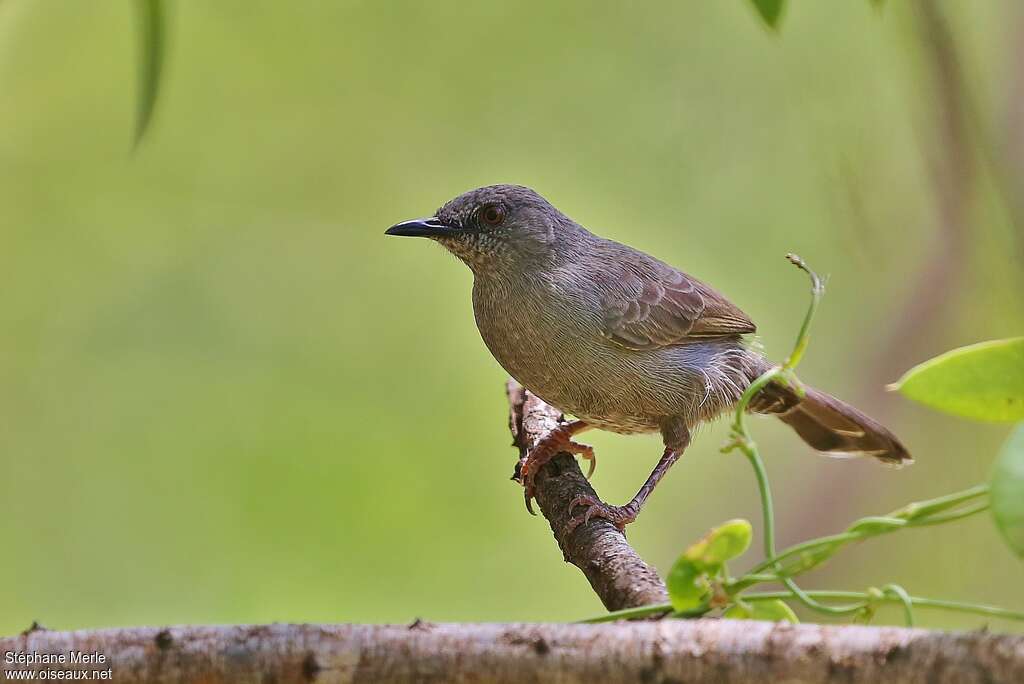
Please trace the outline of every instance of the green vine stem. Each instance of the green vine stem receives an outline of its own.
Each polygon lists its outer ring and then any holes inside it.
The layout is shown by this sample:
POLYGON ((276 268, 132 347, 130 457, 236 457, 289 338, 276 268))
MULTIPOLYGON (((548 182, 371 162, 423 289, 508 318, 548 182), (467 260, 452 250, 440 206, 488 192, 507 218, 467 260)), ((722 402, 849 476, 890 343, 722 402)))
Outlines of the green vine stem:
MULTIPOLYGON (((937 609, 996 618, 1024 621, 1024 611, 1017 611, 989 605, 927 598, 907 595, 910 602, 914 607, 937 609)), ((590 624, 651 617, 663 614, 670 614, 674 617, 684 618, 701 617, 713 609, 708 605, 683 613, 673 613, 671 604, 663 603, 622 610, 587 619, 579 622, 590 624)), ((905 603, 902 599, 893 595, 883 594, 875 599, 867 592, 824 590, 807 590, 807 594, 815 599, 822 600, 839 600, 867 602, 871 601, 888 604, 905 603)), ((790 591, 746 592, 741 599, 746 602, 753 602, 792 598, 790 591)))
POLYGON ((780 563, 776 559, 775 540, 774 507, 766 470, 756 445, 747 429, 746 414, 750 401, 766 385, 780 377, 785 378, 786 382, 796 387, 800 385, 793 372, 800 361, 809 343, 810 327, 819 302, 824 292, 822 281, 816 273, 806 265, 801 258, 790 253, 786 258, 796 266, 807 273, 811 281, 811 300, 792 352, 781 367, 770 369, 747 388, 737 406, 735 418, 732 428, 732 440, 723 449, 724 453, 737 448, 746 456, 754 471, 762 503, 763 537, 764 554, 771 562, 768 568, 773 570, 792 596, 809 608, 826 614, 837 615, 860 611, 869 605, 865 601, 837 606, 832 606, 819 602, 800 588, 791 577, 785 574, 780 563))
POLYGON ((926 526, 950 522, 988 510, 988 501, 952 510, 974 499, 988 496, 988 485, 979 485, 963 491, 920 502, 915 502, 883 516, 864 517, 856 521, 844 532, 799 543, 784 550, 758 564, 747 573, 747 577, 761 573, 784 561, 797 557, 804 562, 804 566, 786 574, 790 576, 804 572, 818 565, 844 546, 855 541, 891 533, 904 528, 926 526))
MULTIPOLYGON (((902 586, 891 584, 861 592, 848 591, 802 590, 792 578, 818 566, 850 543, 904 529, 948 523, 981 513, 989 508, 989 486, 981 485, 928 500, 910 503, 886 515, 865 517, 855 521, 843 532, 798 543, 777 553, 775 547, 774 504, 766 470, 756 445, 747 428, 746 415, 748 406, 755 395, 771 382, 785 383, 802 393, 802 387, 794 372, 808 345, 811 322, 824 291, 821 279, 798 256, 790 254, 788 260, 809 275, 811 282, 811 301, 792 352, 782 365, 773 367, 755 380, 745 391, 737 404, 729 440, 721 452, 740 450, 752 465, 760 495, 763 523, 763 548, 765 559, 745 574, 735 579, 725 576, 718 579, 721 592, 735 603, 788 599, 795 599, 812 610, 829 615, 855 615, 857 619, 870 620, 877 604, 898 604, 902 606, 906 625, 914 626, 914 607, 933 608, 1024 621, 1024 612, 986 605, 911 596, 902 586), (782 583, 786 591, 740 593, 748 588, 761 583, 782 583)), ((583 621, 593 623, 667 615, 682 618, 703 616, 718 607, 709 600, 686 612, 674 612, 671 603, 656 604, 613 612, 583 621)))
POLYGON ((811 280, 811 301, 801 326, 793 351, 782 366, 790 371, 798 365, 809 343, 809 337, 810 327, 821 299, 824 295, 824 283, 816 273, 808 267, 804 261, 797 255, 791 253, 786 255, 787 260, 808 274, 811 280))
MULTIPOLYGON (((908 595, 904 597, 915 607, 942 609, 947 611, 960 612, 991 617, 1024 621, 1024 611, 1017 611, 989 605, 918 597, 908 595)), ((824 590, 813 590, 806 593, 817 599, 826 600, 858 600, 866 602, 873 599, 868 592, 824 590)), ((749 602, 753 601, 783 599, 791 597, 788 591, 777 591, 775 592, 755 592, 743 595, 744 600, 749 602)), ((902 598, 886 594, 874 600, 886 603, 905 603, 902 598)))

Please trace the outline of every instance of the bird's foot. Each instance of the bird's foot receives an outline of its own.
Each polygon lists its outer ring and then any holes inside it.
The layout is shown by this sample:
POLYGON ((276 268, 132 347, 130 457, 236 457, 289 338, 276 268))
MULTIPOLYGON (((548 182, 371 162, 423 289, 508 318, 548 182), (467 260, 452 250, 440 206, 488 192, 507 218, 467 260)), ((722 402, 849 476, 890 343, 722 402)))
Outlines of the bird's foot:
POLYGON ((584 514, 571 517, 566 528, 566 534, 570 534, 579 526, 588 522, 593 518, 601 518, 609 521, 617 527, 620 531, 624 531, 625 526, 635 521, 639 511, 639 506, 633 502, 623 506, 615 506, 604 503, 594 495, 582 495, 575 497, 570 503, 569 508, 570 514, 575 508, 585 506, 584 514))
POLYGON ((572 441, 570 441, 565 450, 574 455, 578 455, 583 459, 589 462, 588 469, 586 476, 588 480, 592 477, 596 467, 596 455, 592 446, 572 441))
POLYGON ((577 422, 561 425, 540 438, 526 456, 519 461, 514 478, 523 484, 526 508, 530 513, 535 515, 531 502, 536 493, 535 478, 541 467, 561 452, 578 455, 590 462, 587 478, 593 474, 596 464, 596 456, 591 446, 571 441, 572 435, 581 430, 582 424, 577 422))

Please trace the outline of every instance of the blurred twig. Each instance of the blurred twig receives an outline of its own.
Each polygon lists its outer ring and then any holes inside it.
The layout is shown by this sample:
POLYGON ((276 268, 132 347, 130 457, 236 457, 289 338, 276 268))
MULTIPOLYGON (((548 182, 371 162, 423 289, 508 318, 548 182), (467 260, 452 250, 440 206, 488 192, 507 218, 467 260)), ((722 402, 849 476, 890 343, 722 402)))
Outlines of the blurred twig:
MULTIPOLYGON (((542 513, 549 523, 565 559, 581 569, 606 608, 614 610, 664 602, 668 599, 666 588, 656 571, 642 560, 627 542, 625 537, 611 522, 596 519, 566 535, 570 516, 569 502, 581 495, 596 495, 571 455, 562 452, 541 469, 536 480, 536 498, 542 513)), ((515 446, 519 448, 521 455, 541 437, 557 425, 562 419, 561 412, 545 403, 510 379, 507 386, 510 409, 510 424, 515 446)))
POLYGON ((928 334, 958 288, 962 278, 961 259, 968 246, 969 214, 976 177, 971 127, 966 108, 969 94, 959 62, 951 28, 940 7, 932 0, 919 0, 914 6, 924 53, 924 63, 932 84, 936 137, 925 145, 933 154, 930 158, 935 201, 936 229, 928 246, 924 268, 914 278, 905 302, 888 327, 888 341, 883 346, 877 362, 877 376, 887 383, 920 356, 917 342, 936 338, 928 334))
POLYGON ((780 18, 783 10, 784 0, 749 0, 765 24, 770 29, 777 29, 780 18))
POLYGON ((1012 75, 1008 90, 1008 108, 1005 125, 1004 146, 991 141, 987 147, 994 152, 1001 152, 996 157, 999 162, 996 169, 997 181, 1015 228, 1014 235, 1020 261, 1024 262, 1024 8, 1018 4, 1013 6, 1015 13, 1013 35, 1013 57, 1010 71, 1012 75))
POLYGON ((134 146, 138 146, 149 128, 154 112, 160 88, 164 57, 166 37, 163 5, 162 0, 136 0, 139 47, 138 70, 138 88, 136 100, 136 116, 134 138, 134 146))

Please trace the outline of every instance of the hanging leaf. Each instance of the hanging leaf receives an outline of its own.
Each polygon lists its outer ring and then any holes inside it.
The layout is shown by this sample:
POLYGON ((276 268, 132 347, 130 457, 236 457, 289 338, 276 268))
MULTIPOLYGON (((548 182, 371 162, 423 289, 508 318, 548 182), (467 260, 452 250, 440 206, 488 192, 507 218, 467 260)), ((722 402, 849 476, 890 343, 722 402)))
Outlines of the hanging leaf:
POLYGON ((1024 337, 980 343, 950 351, 912 368, 889 389, 897 389, 905 396, 937 410, 972 419, 997 422, 1013 422, 1024 420, 1024 337))
POLYGON ((780 18, 784 4, 784 0, 750 0, 758 13, 769 28, 775 29, 780 18))
POLYGON ((1024 423, 1015 429, 1003 447, 995 464, 990 481, 990 491, 991 509, 996 525, 1010 548, 1019 556, 1024 557, 1024 423))
POLYGON ((165 27, 162 0, 136 0, 138 19, 139 53, 138 70, 138 89, 136 99, 136 114, 134 140, 134 145, 138 146, 148 129, 154 113, 161 82, 165 43, 165 27))

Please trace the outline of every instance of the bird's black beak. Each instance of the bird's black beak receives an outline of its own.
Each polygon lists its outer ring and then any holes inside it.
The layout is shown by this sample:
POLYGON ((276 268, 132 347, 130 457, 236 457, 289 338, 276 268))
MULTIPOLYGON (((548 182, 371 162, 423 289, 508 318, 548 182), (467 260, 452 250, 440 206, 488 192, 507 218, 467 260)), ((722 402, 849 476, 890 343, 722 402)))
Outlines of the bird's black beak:
POLYGON ((442 223, 435 217, 430 217, 401 222, 391 227, 386 231, 386 235, 399 236, 428 237, 436 237, 452 235, 456 232, 456 229, 442 223))

